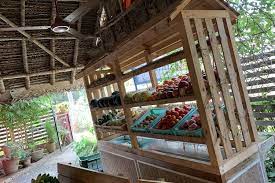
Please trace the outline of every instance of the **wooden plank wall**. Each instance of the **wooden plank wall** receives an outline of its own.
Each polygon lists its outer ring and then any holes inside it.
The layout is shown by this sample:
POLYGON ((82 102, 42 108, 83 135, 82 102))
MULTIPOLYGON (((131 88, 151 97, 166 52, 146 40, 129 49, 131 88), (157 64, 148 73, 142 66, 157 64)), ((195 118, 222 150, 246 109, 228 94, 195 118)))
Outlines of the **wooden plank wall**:
MULTIPOLYGON (((25 141, 25 139, 31 140, 33 138, 35 143, 47 139, 47 136, 45 128, 45 122, 48 121, 54 123, 53 113, 50 111, 49 112, 47 115, 41 116, 39 121, 38 121, 32 128, 31 123, 28 123, 25 130, 23 125, 19 128, 15 128, 15 129, 11 131, 5 128, 2 121, 1 123, 0 121, 0 147, 3 146, 7 141, 8 140, 12 140, 10 139, 14 138, 16 142, 21 142, 22 140, 25 141)), ((2 149, 0 148, 0 155, 1 153, 2 149)))
POLYGON ((259 126, 275 126, 275 74, 274 76, 275 71, 274 50, 273 52, 269 52, 243 58, 241 60, 242 67, 248 88, 248 91, 252 105, 254 116, 256 119, 256 124, 259 126))

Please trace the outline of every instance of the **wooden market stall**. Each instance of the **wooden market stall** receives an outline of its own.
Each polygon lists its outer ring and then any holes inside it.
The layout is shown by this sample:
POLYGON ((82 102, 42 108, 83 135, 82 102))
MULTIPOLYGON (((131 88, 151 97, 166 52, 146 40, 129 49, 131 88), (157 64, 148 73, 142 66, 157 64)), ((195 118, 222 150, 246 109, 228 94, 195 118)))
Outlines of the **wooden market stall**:
MULTIPOLYGON (((232 26, 238 15, 235 11, 219 0, 212 1, 206 0, 184 0, 175 8, 169 10, 146 23, 143 27, 128 35, 126 40, 115 47, 115 50, 104 57, 95 61, 78 74, 76 78, 84 78, 88 98, 91 103, 91 112, 100 144, 100 148, 104 172, 129 177, 133 183, 139 178, 155 180, 162 177, 167 181, 180 182, 263 182, 263 173, 258 153, 257 132, 235 43, 232 26), (191 91, 184 90, 183 94, 175 92, 171 95, 144 98, 137 100, 128 101, 128 90, 125 86, 125 82, 140 74, 149 73, 152 87, 158 90, 159 86, 156 75, 155 69, 174 63, 183 60, 187 64, 189 72, 184 78, 190 78, 189 83, 191 91), (193 130, 175 129, 171 131, 151 126, 143 131, 133 130, 133 125, 137 122, 132 117, 132 111, 146 107, 150 109, 161 108, 171 108, 171 106, 179 103, 183 105, 192 104, 199 114, 200 124, 193 130), (117 110, 124 111, 126 125, 101 125, 97 123, 104 113, 117 110), (130 139, 130 144, 122 144, 116 143, 119 138, 130 139), (141 144, 146 140, 151 141, 145 146, 141 144), (106 98, 112 95, 112 100, 106 98), (182 130, 183 134, 176 131, 182 130)), ((179 90, 179 85, 172 90, 179 90)))

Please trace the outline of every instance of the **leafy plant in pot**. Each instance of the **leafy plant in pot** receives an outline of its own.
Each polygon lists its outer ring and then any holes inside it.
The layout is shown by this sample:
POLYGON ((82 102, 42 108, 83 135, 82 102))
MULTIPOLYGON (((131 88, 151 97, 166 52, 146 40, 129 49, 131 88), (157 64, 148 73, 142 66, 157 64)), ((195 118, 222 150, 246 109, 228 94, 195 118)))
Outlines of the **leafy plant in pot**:
POLYGON ((45 149, 39 148, 35 143, 31 143, 28 145, 30 150, 31 150, 31 159, 34 163, 35 162, 43 158, 44 152, 43 154, 44 150, 45 149))
POLYGON ((50 121, 47 121, 45 124, 45 128, 47 133, 48 139, 48 143, 47 141, 46 148, 49 153, 50 153, 54 152, 56 148, 56 132, 53 126, 50 121))
POLYGON ((28 151, 23 149, 19 152, 20 160, 20 164, 24 166, 22 167, 27 167, 31 165, 31 153, 28 151))
POLYGON ((9 157, 7 157, 3 160, 2 161, 3 168, 6 175, 17 172, 18 170, 19 164, 20 150, 22 149, 20 145, 16 143, 12 142, 8 142, 6 146, 7 147, 9 148, 10 152, 9 157))

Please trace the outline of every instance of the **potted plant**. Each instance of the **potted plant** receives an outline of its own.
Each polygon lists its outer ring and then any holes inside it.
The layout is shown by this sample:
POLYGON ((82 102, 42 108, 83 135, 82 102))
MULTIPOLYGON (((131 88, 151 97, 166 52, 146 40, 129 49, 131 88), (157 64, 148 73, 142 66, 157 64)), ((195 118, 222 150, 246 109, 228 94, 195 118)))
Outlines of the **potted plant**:
POLYGON ((5 144, 5 145, 1 147, 3 152, 4 152, 4 156, 7 158, 10 158, 11 156, 11 151, 10 147, 12 142, 7 142, 7 144, 5 144))
POLYGON ((40 148, 34 143, 31 143, 28 145, 30 150, 31 150, 31 159, 34 163, 35 162, 43 158, 44 152, 43 154, 44 149, 40 148))
POLYGON ((21 150, 20 150, 19 154, 20 160, 20 164, 24 166, 22 167, 27 167, 31 165, 31 154, 30 152, 23 149, 21 150))
POLYGON ((6 159, 2 160, 3 169, 6 175, 17 172, 18 171, 19 163, 19 158, 20 154, 19 153, 21 149, 20 145, 16 144, 18 143, 9 142, 7 145, 10 151, 10 156, 5 158, 6 159))
POLYGON ((56 148, 55 139, 56 141, 56 133, 54 128, 50 122, 48 120, 45 124, 45 128, 47 133, 48 139, 48 143, 47 141, 46 148, 49 153, 50 153, 54 152, 56 148))
POLYGON ((79 158, 79 163, 81 167, 88 168, 88 164, 87 162, 91 160, 95 159, 100 156, 99 155, 97 145, 97 141, 95 137, 91 138, 87 137, 82 137, 82 139, 80 141, 76 142, 74 142, 73 148, 75 152, 79 158))

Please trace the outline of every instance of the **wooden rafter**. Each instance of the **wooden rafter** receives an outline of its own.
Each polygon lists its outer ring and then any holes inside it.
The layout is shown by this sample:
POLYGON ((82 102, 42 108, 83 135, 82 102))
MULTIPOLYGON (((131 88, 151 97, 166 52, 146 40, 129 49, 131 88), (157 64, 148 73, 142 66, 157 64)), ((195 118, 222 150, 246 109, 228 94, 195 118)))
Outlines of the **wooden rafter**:
POLYGON ((60 73, 71 72, 74 70, 81 70, 85 67, 83 66, 79 66, 75 67, 71 67, 62 69, 58 69, 47 71, 38 72, 34 73, 30 73, 26 74, 27 73, 17 74, 5 75, 1 76, 0 81, 0 90, 1 88, 1 80, 8 80, 22 78, 31 77, 47 75, 50 75, 54 73, 56 74, 60 73))
MULTIPOLYGON (((51 24, 55 22, 54 21, 56 16, 56 10, 55 3, 56 2, 52 1, 52 7, 51 20, 51 24)), ((55 68, 55 60, 53 56, 51 56, 50 59, 50 68, 53 69, 55 68)), ((50 43, 50 47, 52 52, 55 54, 55 40, 51 40, 50 43)), ((53 85, 55 84, 55 72, 53 72, 50 76, 50 84, 53 85)))
MULTIPOLYGON (((74 53, 73 62, 73 66, 75 66, 76 68, 78 56, 79 50, 79 43, 80 43, 78 39, 75 40, 74 49, 74 53)), ((75 80, 76 72, 76 70, 73 70, 71 76, 71 84, 74 84, 75 80)), ((81 20, 80 18, 77 24, 77 31, 79 31, 80 33, 81 29, 81 20)))
MULTIPOLYGON (((53 36, 49 37, 32 37, 33 39, 38 40, 73 40, 77 39, 76 37, 66 36, 53 36)), ((22 37, 13 37, 11 38, 0 38, 0 42, 9 41, 21 41, 26 38, 22 37)))
MULTIPOLYGON (((26 41, 24 38, 22 41, 22 56, 25 72, 27 75, 29 72, 28 62, 27 55, 27 48, 26 41)), ((21 26, 25 27, 25 4, 26 0, 21 0, 21 26)), ((25 79, 26 87, 27 91, 30 87, 30 78, 28 75, 25 79)))
MULTIPOLYGON (((58 61, 64 65, 68 67, 71 65, 68 64, 60 58, 57 56, 51 51, 38 41, 34 39, 33 38, 32 36, 25 31, 21 30, 18 30, 18 32, 19 32, 27 38, 28 38, 28 40, 35 44, 47 53, 52 56, 58 61)), ((0 15, 0 19, 1 19, 6 23, 12 27, 19 27, 16 25, 11 21, 7 18, 1 14, 0 15)))
MULTIPOLYGON (((12 27, 4 28, 0 28, 0 32, 19 31, 19 30, 23 31, 38 30, 47 30, 51 28, 51 26, 22 26, 20 27, 12 27)), ((76 38, 74 39, 82 39, 84 40, 97 38, 97 36, 91 35, 84 35, 72 28, 71 27, 67 33, 72 35, 76 38)))
POLYGON ((88 13, 91 9, 95 8, 99 3, 99 0, 91 0, 89 1, 88 2, 88 3, 83 4, 77 9, 69 15, 68 16, 64 18, 64 22, 65 21, 69 23, 72 24, 76 22, 83 16, 88 13))
POLYGON ((4 81, 3 78, 0 78, 0 93, 5 93, 6 90, 5 89, 4 81))
POLYGON ((12 27, 4 28, 0 28, 0 32, 16 31, 21 30, 27 31, 30 30, 46 30, 52 28, 49 26, 29 26, 21 25, 21 27, 12 27))

